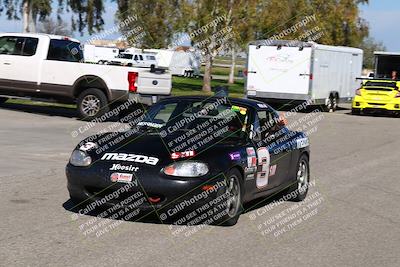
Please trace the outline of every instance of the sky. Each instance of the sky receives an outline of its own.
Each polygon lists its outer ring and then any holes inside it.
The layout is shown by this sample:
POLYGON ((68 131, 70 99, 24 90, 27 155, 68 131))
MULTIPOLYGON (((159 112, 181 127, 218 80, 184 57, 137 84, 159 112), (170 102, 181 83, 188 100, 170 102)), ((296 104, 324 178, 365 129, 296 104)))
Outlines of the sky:
MULTIPOLYGON (((386 47, 388 51, 400 51, 400 0, 370 0, 370 5, 360 5, 361 16, 369 22, 370 32, 370 36, 376 40, 382 42, 386 47)), ((0 16, 0 32, 20 32, 22 29, 22 23, 19 21, 8 21, 4 16, 0 16)), ((115 24, 114 19, 114 15, 117 9, 115 1, 114 3, 107 2, 107 4, 105 15, 104 14, 105 24, 104 29, 111 29, 115 24)), ((77 33, 73 36, 85 42, 89 37, 87 33, 82 37, 77 33)), ((120 37, 116 33, 114 36, 110 36, 110 39, 120 37)), ((67 21, 69 21, 69 15, 65 15, 67 21)))

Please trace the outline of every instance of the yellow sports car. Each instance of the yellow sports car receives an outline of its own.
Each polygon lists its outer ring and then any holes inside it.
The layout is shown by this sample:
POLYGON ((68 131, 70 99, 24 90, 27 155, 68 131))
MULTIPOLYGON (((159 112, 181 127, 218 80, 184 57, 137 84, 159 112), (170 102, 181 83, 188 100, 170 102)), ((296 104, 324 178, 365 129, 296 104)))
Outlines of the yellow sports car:
POLYGON ((352 105, 352 114, 359 114, 363 112, 367 112, 388 111, 396 114, 400 114, 400 93, 399 89, 400 85, 400 81, 384 80, 368 80, 363 83, 362 87, 356 90, 356 94, 353 100, 352 105))

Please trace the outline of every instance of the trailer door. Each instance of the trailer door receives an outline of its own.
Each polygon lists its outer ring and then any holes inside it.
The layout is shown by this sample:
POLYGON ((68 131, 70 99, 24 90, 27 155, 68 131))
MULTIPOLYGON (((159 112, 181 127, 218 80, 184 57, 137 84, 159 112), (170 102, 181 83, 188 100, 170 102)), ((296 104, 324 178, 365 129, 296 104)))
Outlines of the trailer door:
POLYGON ((286 94, 308 95, 309 91, 310 81, 312 74, 310 73, 311 65, 312 47, 306 47, 302 48, 296 47, 288 47, 282 46, 279 50, 277 46, 263 46, 249 45, 248 66, 247 91, 249 96, 256 95, 263 96, 258 92, 271 93, 269 95, 279 98, 291 97, 286 94))

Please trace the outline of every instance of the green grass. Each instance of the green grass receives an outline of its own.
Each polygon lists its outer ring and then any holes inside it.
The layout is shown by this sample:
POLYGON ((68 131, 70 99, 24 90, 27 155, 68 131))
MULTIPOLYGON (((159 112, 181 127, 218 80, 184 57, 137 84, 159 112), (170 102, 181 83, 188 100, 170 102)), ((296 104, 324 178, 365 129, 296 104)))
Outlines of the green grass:
MULTIPOLYGON (((177 77, 173 77, 173 84, 172 95, 176 96, 191 95, 202 95, 206 96, 208 95, 212 95, 215 93, 207 93, 202 91, 203 82, 202 78, 191 78, 177 77)), ((229 96, 234 97, 242 98, 244 95, 244 80, 236 81, 234 85, 227 84, 227 80, 212 80, 211 86, 214 87, 214 86, 223 85, 228 86, 229 90, 229 96)))
MULTIPOLYGON (((216 75, 229 76, 230 70, 230 68, 224 67, 217 67, 213 66, 212 69, 212 75, 216 75)), ((238 76, 238 71, 241 70, 243 71, 243 68, 241 67, 235 67, 235 76, 238 76)), ((204 73, 204 66, 202 66, 201 69, 201 73, 204 73)))

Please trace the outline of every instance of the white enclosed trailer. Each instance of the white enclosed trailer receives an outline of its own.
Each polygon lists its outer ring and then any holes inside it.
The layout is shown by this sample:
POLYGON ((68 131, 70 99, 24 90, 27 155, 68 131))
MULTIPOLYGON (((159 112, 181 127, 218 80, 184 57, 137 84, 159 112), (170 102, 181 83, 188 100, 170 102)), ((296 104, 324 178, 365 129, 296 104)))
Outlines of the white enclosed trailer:
POLYGON ((363 57, 363 51, 357 48, 321 45, 313 42, 283 41, 260 40, 250 43, 248 48, 247 77, 245 86, 247 97, 265 100, 271 102, 289 104, 306 101, 311 105, 324 105, 330 110, 335 110, 340 101, 346 102, 351 100, 360 83, 356 78, 361 77, 363 57))
POLYGON ((157 53, 157 56, 156 56, 159 67, 168 68, 172 75, 181 76, 189 76, 187 77, 198 76, 200 73, 200 66, 201 68, 200 57, 193 51, 178 51, 163 49, 146 49, 146 51, 157 53))
POLYGON ((83 49, 85 62, 92 63, 106 64, 110 62, 114 59, 119 55, 119 49, 116 47, 108 47, 98 46, 87 44, 85 44, 83 49))

